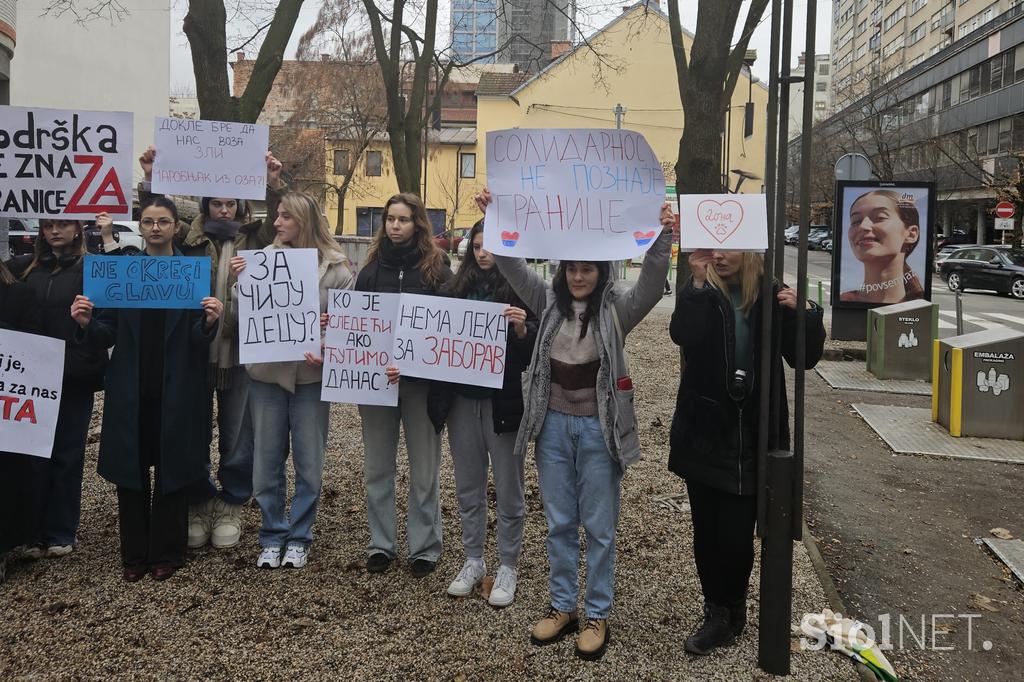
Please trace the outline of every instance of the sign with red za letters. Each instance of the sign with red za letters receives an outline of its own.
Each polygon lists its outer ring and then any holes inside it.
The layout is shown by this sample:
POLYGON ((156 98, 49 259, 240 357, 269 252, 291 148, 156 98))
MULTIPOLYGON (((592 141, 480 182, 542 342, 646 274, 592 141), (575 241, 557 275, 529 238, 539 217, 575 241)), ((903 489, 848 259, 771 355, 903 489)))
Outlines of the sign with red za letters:
POLYGON ((0 217, 27 218, 58 218, 72 220, 92 220, 99 212, 106 212, 115 218, 130 218, 132 205, 133 118, 131 113, 82 111, 0 106, 0 217))

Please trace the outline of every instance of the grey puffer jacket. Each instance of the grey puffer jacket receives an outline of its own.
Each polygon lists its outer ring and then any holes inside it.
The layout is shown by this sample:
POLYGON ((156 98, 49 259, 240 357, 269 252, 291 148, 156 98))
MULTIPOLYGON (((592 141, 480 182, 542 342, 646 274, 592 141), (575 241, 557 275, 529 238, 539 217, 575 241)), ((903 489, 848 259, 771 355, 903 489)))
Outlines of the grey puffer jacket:
MULTIPOLYGON (((616 380, 629 375, 624 349, 624 338, 653 308, 662 297, 669 266, 672 233, 663 233, 647 251, 637 282, 629 288, 609 281, 603 291, 596 324, 593 328, 601 362, 597 380, 598 416, 609 452, 623 470, 641 458, 641 453, 634 407, 634 389, 618 389, 616 380)), ((530 365, 523 375, 524 414, 515 445, 517 455, 524 456, 529 442, 537 439, 545 421, 550 395, 550 355, 553 338, 564 319, 555 304, 555 296, 550 284, 528 267, 523 259, 495 255, 498 268, 525 304, 540 317, 539 330, 530 365)))

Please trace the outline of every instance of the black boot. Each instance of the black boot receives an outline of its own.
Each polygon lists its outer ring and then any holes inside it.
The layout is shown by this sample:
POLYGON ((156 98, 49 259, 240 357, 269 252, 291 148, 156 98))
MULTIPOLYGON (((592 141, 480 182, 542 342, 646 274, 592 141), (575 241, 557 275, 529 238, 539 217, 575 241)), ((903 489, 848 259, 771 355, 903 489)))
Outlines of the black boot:
POLYGON ((742 601, 731 603, 727 605, 730 625, 734 637, 739 638, 742 634, 746 625, 747 615, 747 605, 745 597, 742 601))
POLYGON ((689 653, 697 655, 706 655, 716 648, 733 644, 735 639, 730 621, 729 611, 728 607, 718 606, 706 601, 704 609, 704 620, 701 626, 685 641, 684 648, 689 653))

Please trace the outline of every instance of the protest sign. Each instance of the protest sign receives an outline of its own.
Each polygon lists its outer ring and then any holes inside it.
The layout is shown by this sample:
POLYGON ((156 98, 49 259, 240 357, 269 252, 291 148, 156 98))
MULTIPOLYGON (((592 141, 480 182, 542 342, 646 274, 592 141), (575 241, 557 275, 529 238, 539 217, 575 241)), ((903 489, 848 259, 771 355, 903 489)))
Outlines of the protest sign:
POLYGON ((202 308, 201 300, 211 294, 211 269, 209 257, 191 257, 103 256, 85 255, 83 275, 83 292, 97 308, 202 308))
POLYGON ((765 196, 761 194, 720 194, 706 195, 691 194, 680 196, 680 250, 691 251, 699 249, 751 251, 765 251, 767 247, 767 217, 765 196))
POLYGON ((393 353, 394 363, 404 375, 501 389, 503 381, 505 362, 507 320, 502 313, 508 306, 504 304, 402 293, 399 305, 393 353))
POLYGON ((112 217, 131 218, 131 202, 133 121, 131 113, 120 112, 69 111, 52 109, 0 106, 0 217, 36 218, 59 217, 63 219, 92 220, 99 212, 108 212, 112 217))
POLYGON ((152 188, 155 193, 244 199, 264 199, 266 194, 266 154, 269 144, 269 127, 265 125, 188 119, 156 117, 154 145, 157 151, 153 167, 152 188))
POLYGON ((399 306, 400 294, 330 290, 328 300, 328 323, 326 333, 321 400, 332 402, 369 405, 398 406, 398 386, 389 384, 384 370, 390 363, 395 334, 395 323, 399 306))
POLYGON ((263 250, 245 250, 237 252, 246 259, 246 266, 238 278, 237 289, 240 360, 241 364, 303 360, 306 352, 320 356, 320 306, 317 249, 280 249, 268 248, 263 250))
POLYGON ((0 431, 3 435, 0 450, 49 458, 51 454, 59 410, 63 379, 65 342, 54 338, 0 329, 0 431))
POLYGON ((643 254, 660 233, 659 212, 665 196, 665 183, 661 164, 643 136, 635 131, 608 129, 513 129, 488 132, 486 146, 487 183, 493 198, 485 214, 484 245, 492 253, 521 257, 565 259, 610 260, 625 259, 643 254))

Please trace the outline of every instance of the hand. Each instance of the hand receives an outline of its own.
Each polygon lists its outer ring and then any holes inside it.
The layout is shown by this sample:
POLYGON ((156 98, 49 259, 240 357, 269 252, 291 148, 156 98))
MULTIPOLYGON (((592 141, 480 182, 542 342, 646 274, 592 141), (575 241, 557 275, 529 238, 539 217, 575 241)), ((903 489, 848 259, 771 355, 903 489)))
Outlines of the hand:
POLYGON ((113 234, 113 221, 107 212, 102 212, 96 215, 95 225, 99 230, 104 246, 113 245, 116 241, 113 234))
POLYGON ((218 299, 214 297, 206 297, 202 299, 202 307, 205 312, 205 323, 207 328, 212 327, 215 322, 219 319, 223 311, 223 303, 218 299))
POLYGON ((669 203, 665 202, 662 206, 660 211, 659 222, 661 223, 663 233, 668 233, 673 231, 675 220, 674 214, 669 203))
POLYGON ((693 276, 694 286, 698 288, 703 286, 707 278, 707 267, 713 262, 713 252, 709 249, 697 249, 689 255, 688 260, 693 276))
POLYGON ((304 354, 306 365, 313 367, 321 367, 324 362, 322 355, 315 356, 311 353, 307 352, 304 354))
POLYGON ((268 150, 265 155, 267 171, 267 185, 271 188, 276 190, 282 188, 283 184, 281 177, 283 169, 283 164, 273 156, 274 155, 268 150))
POLYGON ((527 333, 525 321, 526 321, 526 312, 522 309, 514 306, 510 306, 502 313, 506 318, 508 323, 513 329, 519 339, 524 339, 527 333))
POLYGON ((393 385, 399 382, 400 376, 400 371, 397 367, 393 366, 389 366, 385 368, 385 373, 388 379, 388 383, 393 385))
POLYGON ((482 213, 486 213, 486 209, 492 200, 492 195, 486 187, 474 197, 475 202, 482 213))
MULTIPOLYGON (((777 295, 777 299, 779 304, 792 310, 796 310, 797 306, 797 293, 795 289, 787 287, 780 290, 777 295)), ((807 310, 811 309, 811 305, 809 301, 805 301, 805 306, 807 310)))
POLYGON ((151 183, 153 167, 156 154, 155 146, 150 145, 147 148, 139 158, 140 166, 144 174, 144 180, 151 183))
POLYGON ((71 305, 70 312, 72 319, 84 330, 91 322, 94 306, 90 300, 83 295, 77 295, 71 305))
MULTIPOLYGON (((246 261, 244 257, 235 255, 231 258, 229 262, 232 274, 237 278, 240 273, 243 272, 246 266, 246 261)), ((323 320, 321 323, 324 326, 323 320)))
POLYGON ((320 314, 320 326, 322 334, 326 330, 329 320, 329 314, 325 312, 320 314))

